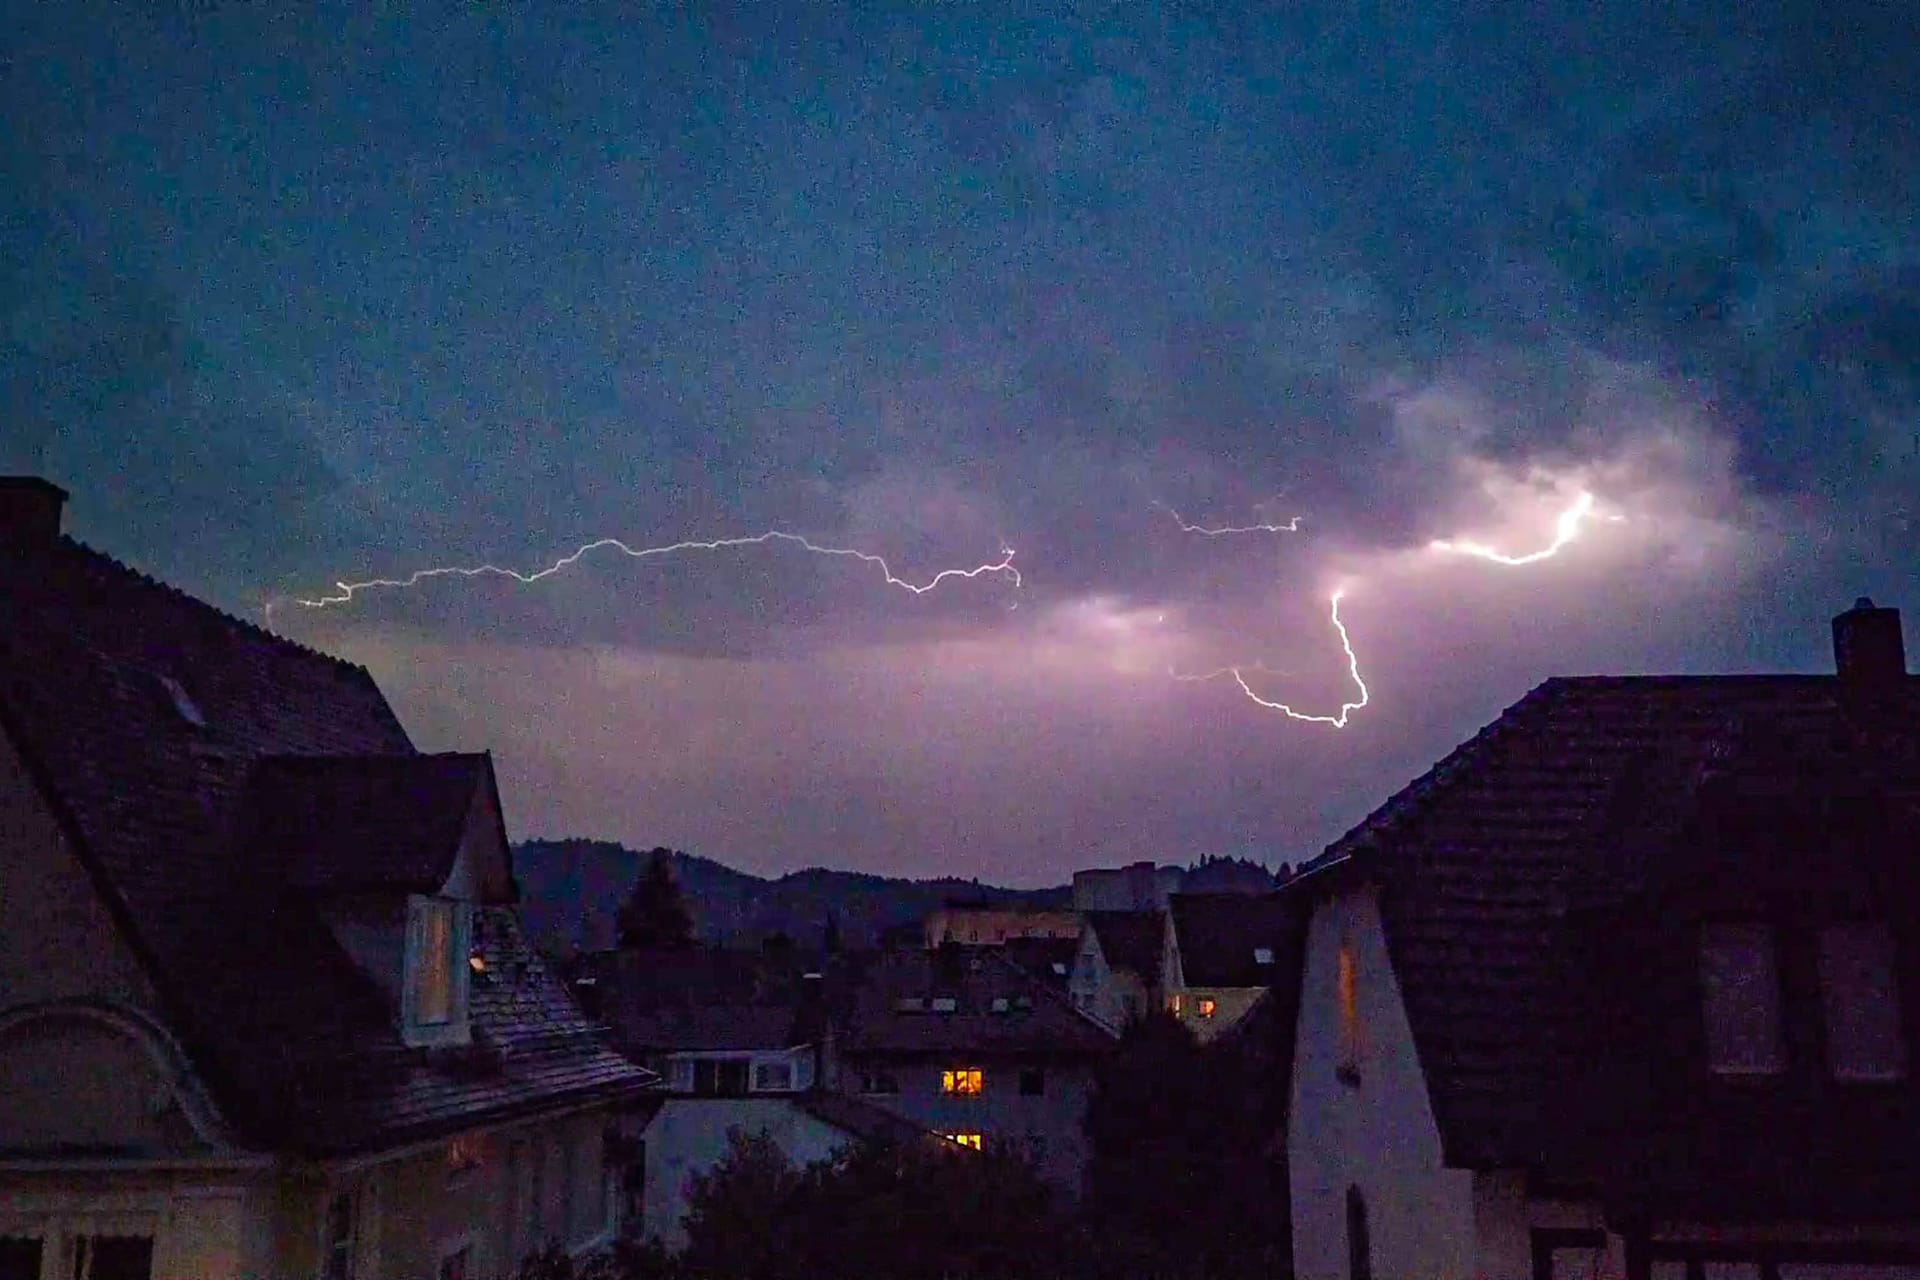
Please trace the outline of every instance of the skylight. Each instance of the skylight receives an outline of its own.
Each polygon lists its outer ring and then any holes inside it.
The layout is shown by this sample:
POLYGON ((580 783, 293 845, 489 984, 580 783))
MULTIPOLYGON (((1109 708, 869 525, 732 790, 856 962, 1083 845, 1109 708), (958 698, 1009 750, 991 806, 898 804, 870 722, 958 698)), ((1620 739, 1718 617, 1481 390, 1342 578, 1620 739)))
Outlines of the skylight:
POLYGON ((1064 962, 1054 961, 1051 966, 1053 973, 1057 976, 1066 976, 1068 972, 1067 966, 1064 962))
POLYGON ((1255 947, 1254 952, 1254 962, 1258 965, 1270 965, 1274 963, 1273 951, 1266 947, 1255 947))
POLYGON ((953 997, 934 997, 931 1003, 932 1011, 938 1013, 954 1013, 957 1009, 957 1000, 953 997))

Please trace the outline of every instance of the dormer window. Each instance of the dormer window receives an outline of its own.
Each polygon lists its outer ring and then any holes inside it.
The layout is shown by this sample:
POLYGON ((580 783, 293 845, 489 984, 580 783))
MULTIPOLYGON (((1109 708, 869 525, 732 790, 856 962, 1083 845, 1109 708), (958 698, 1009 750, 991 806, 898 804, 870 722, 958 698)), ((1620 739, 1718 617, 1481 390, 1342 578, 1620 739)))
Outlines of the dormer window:
POLYGON ((467 961, 471 928, 470 904, 446 898, 416 896, 410 899, 402 1009, 405 1038, 413 1045, 464 1043, 467 1038, 467 993, 471 971, 467 961))
POLYGON ((1822 927, 1818 941, 1819 982, 1824 1013, 1827 1064, 1834 1078, 1844 1081, 1895 1081, 1905 1078, 1908 1068, 1895 966, 1896 951, 1890 930, 1884 922, 1849 922, 1822 927))
POLYGON ((1779 997, 1780 990, 1772 929, 1760 922, 1710 923, 1701 929, 1700 970, 1703 1022, 1708 1068, 1718 1075, 1767 1075, 1783 1071, 1785 1056, 1779 997))

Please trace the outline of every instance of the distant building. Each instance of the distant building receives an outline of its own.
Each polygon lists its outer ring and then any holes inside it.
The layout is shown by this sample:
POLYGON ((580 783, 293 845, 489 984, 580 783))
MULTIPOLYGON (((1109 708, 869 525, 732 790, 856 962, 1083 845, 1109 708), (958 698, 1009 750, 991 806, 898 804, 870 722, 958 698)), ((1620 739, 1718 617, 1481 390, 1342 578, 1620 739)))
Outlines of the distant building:
POLYGON ((1275 981, 1279 958, 1295 946, 1299 922, 1286 903, 1273 894, 1175 894, 1165 915, 1164 1002, 1166 1007, 1203 1042, 1214 1039, 1240 1019, 1275 981))
POLYGON ((1080 916, 1072 910, 1049 911, 1004 905, 954 902, 944 905, 929 915, 925 923, 925 944, 932 949, 950 941, 965 945, 999 945, 1013 939, 1077 939, 1083 926, 1080 916))
POLYGON ((1165 911, 1156 910, 1137 911, 1086 911, 1087 926, 1070 972, 1068 990, 1071 1005, 1115 1031, 1165 1003, 1163 968, 1166 951, 1165 911))
POLYGON ((1836 675, 1549 679, 1380 808, 1281 892, 1307 915, 1296 1037, 1286 1093, 1295 1271, 1304 1280, 1341 1276, 1920 1277, 1920 839, 1920 680, 1907 674, 1898 613, 1863 604, 1834 620, 1836 675))
POLYGON ((1142 861, 1120 868, 1079 870, 1074 873, 1072 881, 1072 907, 1076 912, 1113 911, 1139 912, 1164 909, 1170 896, 1181 891, 1186 872, 1178 866, 1157 866, 1151 861, 1142 861))
POLYGON ((1024 1153, 1043 1176, 1076 1194, 1083 1188, 1088 1154, 1083 1122, 1096 1068, 1114 1048, 1115 1037, 995 951, 951 945, 942 949, 850 955, 840 1007, 832 1015, 827 1084, 964 1144, 1024 1153))
POLYGON ((368 673, 250 626, 60 536, 63 492, 41 480, 0 479, 0 1276, 65 1278, 440 1277, 502 1274, 551 1240, 585 1250, 616 1230, 623 1172, 604 1140, 615 1117, 656 1079, 610 1048, 523 938, 492 763, 486 755, 418 753, 368 673))

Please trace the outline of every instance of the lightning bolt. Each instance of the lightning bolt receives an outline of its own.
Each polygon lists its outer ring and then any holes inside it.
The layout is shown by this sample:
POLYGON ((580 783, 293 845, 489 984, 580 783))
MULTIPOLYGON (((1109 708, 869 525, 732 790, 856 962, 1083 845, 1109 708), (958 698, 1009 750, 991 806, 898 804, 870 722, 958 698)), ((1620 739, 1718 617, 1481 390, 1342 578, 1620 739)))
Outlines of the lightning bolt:
MULTIPOLYGON (((1248 699, 1267 709, 1281 712, 1290 719, 1345 728, 1352 713, 1367 706, 1370 700, 1369 691, 1360 672, 1359 661, 1346 627, 1340 616, 1339 607, 1345 591, 1342 587, 1331 594, 1330 615, 1348 662, 1350 676, 1359 691, 1359 701, 1342 704, 1336 715, 1321 715, 1303 713, 1286 704, 1261 697, 1247 682, 1244 666, 1231 666, 1201 675, 1181 675, 1173 672, 1174 678, 1188 682, 1208 681, 1230 673, 1248 699)), ((1264 669, 1255 664, 1253 669, 1264 669)))
POLYGON ((1506 566, 1523 566, 1551 558, 1576 539, 1583 521, 1593 515, 1595 500, 1593 493, 1582 491, 1572 505, 1557 518, 1555 539, 1544 549, 1519 556, 1507 555, 1485 544, 1469 541, 1435 540, 1429 544, 1432 550, 1471 556, 1506 566))
POLYGON ((638 561, 690 551, 717 551, 782 542, 818 555, 853 559, 879 568, 887 584, 922 596, 949 579, 972 579, 987 575, 1008 575, 1016 589, 1022 585, 1021 572, 1013 565, 1014 549, 1002 545, 1001 559, 969 568, 945 569, 919 584, 897 576, 883 557, 855 549, 820 545, 798 534, 775 530, 756 535, 706 540, 687 540, 665 545, 634 548, 618 538, 603 538, 588 542, 544 568, 530 573, 490 564, 469 567, 453 566, 420 569, 403 578, 377 578, 354 582, 336 582, 336 593, 294 602, 309 608, 323 608, 348 604, 360 593, 375 589, 409 590, 431 579, 446 577, 477 578, 497 575, 528 586, 563 571, 593 552, 610 548, 638 561))
POLYGON ((1251 533, 1298 533, 1302 516, 1294 515, 1286 524, 1260 523, 1242 526, 1230 526, 1210 527, 1188 523, 1175 509, 1164 503, 1156 501, 1152 504, 1159 507, 1172 516, 1183 532, 1195 533, 1210 537, 1215 537, 1251 533))

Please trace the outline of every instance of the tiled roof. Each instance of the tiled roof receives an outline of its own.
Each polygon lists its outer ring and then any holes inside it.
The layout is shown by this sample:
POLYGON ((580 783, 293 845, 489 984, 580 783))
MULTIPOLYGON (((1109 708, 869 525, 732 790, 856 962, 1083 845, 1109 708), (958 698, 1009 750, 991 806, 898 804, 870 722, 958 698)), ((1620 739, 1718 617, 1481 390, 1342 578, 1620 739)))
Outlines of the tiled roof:
POLYGON ((1112 1034, 1075 1009, 1048 984, 1040 982, 989 948, 955 948, 939 950, 906 950, 848 955, 834 980, 837 988, 835 1032, 845 1053, 921 1054, 950 1053, 1075 1056, 1105 1054, 1115 1045, 1112 1034))
POLYGON ((1089 911, 1084 913, 1088 924, 1095 934, 1108 965, 1113 968, 1130 970, 1150 986, 1159 984, 1165 976, 1161 973, 1165 944, 1165 915, 1160 910, 1146 911, 1089 911))
POLYGON ((1067 987, 1080 944, 1078 938, 1010 938, 1002 945, 1001 955, 1043 983, 1062 991, 1067 987))
POLYGON ((817 1089, 790 1096, 793 1104, 814 1117, 856 1138, 871 1142, 886 1142, 898 1147, 916 1144, 937 1144, 940 1150, 967 1150, 931 1131, 881 1107, 849 1095, 817 1089))
POLYGON ((1188 987, 1264 987, 1274 981, 1276 955, 1295 927, 1294 916, 1283 900, 1273 895, 1225 894, 1173 895, 1169 904, 1182 976, 1188 987))
MULTIPOLYGON (((1471 1166, 1536 1166, 1542 1157, 1535 1125, 1551 1103, 1553 1039, 1567 1011, 1556 968, 1561 922, 1569 908, 1621 889, 1610 880, 1633 871, 1622 851, 1666 808, 1693 790, 1702 764, 1734 749, 1748 729, 1836 734, 1844 723, 1838 678, 1811 676, 1553 678, 1537 688, 1335 843, 1286 893, 1310 893, 1344 868, 1366 874, 1377 882, 1390 953, 1450 1163, 1471 1166)), ((1907 680, 1905 723, 1920 723, 1920 679, 1907 680)), ((1658 856, 1659 839, 1638 841, 1658 856)))
MULTIPOLYGON (((379 855, 404 880, 431 870, 460 780, 490 769, 483 756, 421 760, 367 671, 273 636, 67 539, 41 546, 0 548, 0 727, 14 740, 163 998, 164 1013, 229 1118, 261 1147, 376 1145, 397 1134, 575 1095, 582 1088, 636 1086, 650 1078, 579 1037, 523 1049, 513 1072, 488 1077, 470 1062, 424 1058, 401 1046, 389 997, 350 960, 299 886, 351 871, 350 848, 315 835, 268 855, 249 837, 263 817, 248 797, 281 796, 302 768, 278 757, 373 757, 364 785, 403 805, 418 782, 425 810, 389 822, 361 814, 355 832, 386 844, 379 855)), ((550 1025, 561 989, 534 966, 511 1003, 476 1012, 476 1027, 507 1042, 550 1025)), ((330 802, 315 802, 308 812, 346 819, 330 802)))
POLYGON ((617 951, 593 956, 581 971, 595 980, 597 1005, 624 1046, 634 1053, 716 1050, 783 1049, 810 1042, 802 962, 797 957, 706 947, 617 951))

